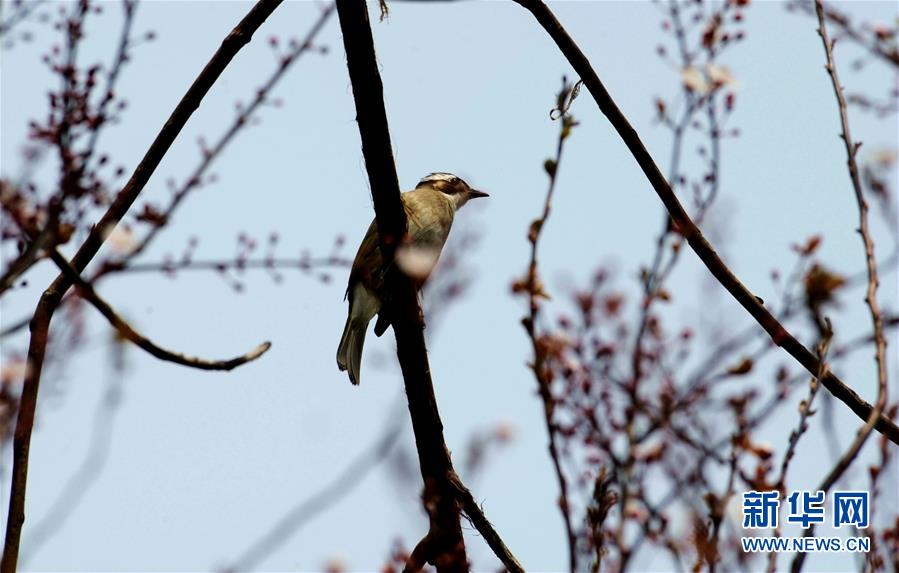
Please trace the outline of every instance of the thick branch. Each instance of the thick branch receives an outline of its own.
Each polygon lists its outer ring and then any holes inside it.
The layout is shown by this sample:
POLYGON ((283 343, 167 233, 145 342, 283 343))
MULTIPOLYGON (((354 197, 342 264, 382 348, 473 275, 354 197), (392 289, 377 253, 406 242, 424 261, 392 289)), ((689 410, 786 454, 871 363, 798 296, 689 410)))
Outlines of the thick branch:
MULTIPOLYGON (((364 156, 373 199, 382 257, 387 264, 386 285, 389 299, 385 303, 393 326, 424 485, 423 501, 430 518, 430 530, 413 551, 406 565, 406 570, 418 570, 427 562, 436 566, 438 572, 468 571, 468 563, 460 525, 460 505, 466 505, 454 483, 457 479, 446 444, 430 373, 421 319, 422 314, 412 282, 392 262, 397 244, 404 238, 407 223, 393 157, 381 82, 365 0, 337 0, 337 6, 353 91, 364 156)), ((499 538, 491 528, 480 529, 490 522, 472 519, 486 539, 499 538)), ((497 550, 497 543, 490 543, 491 547, 497 550)))
MULTIPOLYGON (((716 279, 766 331, 775 343, 796 359, 811 375, 817 375, 820 365, 817 357, 800 343, 742 283, 723 261, 687 213, 634 129, 617 106, 583 53, 542 0, 514 0, 529 10, 554 41, 583 81, 602 112, 608 119, 632 154, 672 218, 674 227, 688 242, 690 246, 716 279)), ((821 382, 829 392, 848 406, 860 419, 867 420, 875 409, 829 370, 821 382)), ((893 442, 899 445, 899 427, 882 412, 876 419, 875 428, 893 442)))
MULTIPOLYGON (((424 485, 424 503, 430 517, 430 531, 412 553, 407 569, 417 569, 429 562, 442 572, 467 571, 468 565, 460 524, 460 511, 447 479, 452 469, 450 455, 443 436, 443 429, 434 393, 420 317, 421 313, 413 283, 392 264, 386 278, 389 310, 396 339, 398 356, 404 380, 408 403, 424 485)), ((383 88, 378 70, 365 0, 338 0, 337 6, 355 102, 364 158, 370 182, 383 261, 392 261, 397 244, 404 237, 407 222, 400 195, 383 97, 383 88)))
MULTIPOLYGON (((169 148, 205 95, 237 52, 250 41, 253 34, 281 2, 281 0, 260 0, 228 35, 220 47, 183 97, 121 191, 79 249, 71 264, 77 272, 81 273, 97 253, 108 235, 134 202, 169 148)), ((25 519, 24 513, 30 445, 40 381, 51 319, 63 296, 73 283, 64 274, 60 274, 41 296, 31 322, 31 335, 28 354, 28 367, 23 386, 14 436, 13 463, 6 533, 0 573, 14 573, 17 568, 22 527, 25 519)))

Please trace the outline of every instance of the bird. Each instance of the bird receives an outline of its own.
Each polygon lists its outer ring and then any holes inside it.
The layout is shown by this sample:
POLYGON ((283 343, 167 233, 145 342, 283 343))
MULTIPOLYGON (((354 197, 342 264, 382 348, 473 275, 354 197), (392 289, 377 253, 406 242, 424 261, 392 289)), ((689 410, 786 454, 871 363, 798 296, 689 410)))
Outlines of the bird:
MULTIPOLYGON (((458 176, 443 172, 434 172, 422 178, 413 190, 400 194, 407 220, 406 238, 396 250, 395 262, 413 281, 417 292, 423 287, 435 265, 449 234, 456 212, 471 199, 489 197, 487 193, 473 188, 458 176)), ((337 351, 337 363, 340 371, 346 371, 353 386, 360 383, 361 356, 368 326, 374 315, 379 315, 375 328, 375 335, 380 337, 389 325, 389 319, 381 313, 384 297, 384 272, 376 223, 373 219, 360 245, 351 268, 345 298, 348 302, 348 314, 344 330, 337 351)))

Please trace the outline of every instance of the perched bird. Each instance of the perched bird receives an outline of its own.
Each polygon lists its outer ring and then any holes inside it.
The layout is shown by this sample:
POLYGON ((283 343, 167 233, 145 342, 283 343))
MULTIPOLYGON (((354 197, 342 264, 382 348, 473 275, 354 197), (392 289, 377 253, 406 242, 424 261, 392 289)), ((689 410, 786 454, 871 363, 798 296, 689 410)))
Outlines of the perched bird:
MULTIPOLYGON (((446 241, 454 219, 455 212, 473 198, 488 197, 487 193, 472 188, 460 178, 448 173, 433 173, 420 180, 415 189, 401 194, 401 198, 407 218, 407 235, 396 251, 395 262, 414 282, 417 290, 423 286, 435 264, 446 241)), ((346 293, 349 304, 348 317, 337 352, 337 364, 341 371, 347 370, 351 383, 359 385, 362 350, 367 329, 372 318, 381 311, 384 294, 384 273, 376 224, 374 220, 368 228, 353 262, 346 293)), ((377 336, 383 334, 390 322, 384 315, 380 315, 374 331, 377 336)))

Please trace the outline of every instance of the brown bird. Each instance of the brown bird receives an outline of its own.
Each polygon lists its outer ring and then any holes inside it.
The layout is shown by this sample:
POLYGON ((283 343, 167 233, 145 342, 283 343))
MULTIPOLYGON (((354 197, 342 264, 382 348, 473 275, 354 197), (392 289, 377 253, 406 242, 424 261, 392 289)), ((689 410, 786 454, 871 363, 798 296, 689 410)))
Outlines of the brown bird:
MULTIPOLYGON (((401 198, 407 218, 407 240, 397 249, 396 262, 405 273, 412 278, 419 291, 427 280, 437 261, 451 229, 455 213, 472 198, 487 197, 487 193, 472 188, 460 178, 448 173, 433 173, 420 180, 415 189, 401 194, 401 198)), ((362 352, 367 328, 372 318, 381 311, 384 295, 384 275, 376 224, 373 220, 362 241, 353 263, 345 296, 349 302, 348 317, 337 352, 337 363, 340 370, 347 371, 352 384, 359 384, 362 352)), ((375 328, 375 335, 381 336, 389 324, 385 316, 380 315, 375 328)))

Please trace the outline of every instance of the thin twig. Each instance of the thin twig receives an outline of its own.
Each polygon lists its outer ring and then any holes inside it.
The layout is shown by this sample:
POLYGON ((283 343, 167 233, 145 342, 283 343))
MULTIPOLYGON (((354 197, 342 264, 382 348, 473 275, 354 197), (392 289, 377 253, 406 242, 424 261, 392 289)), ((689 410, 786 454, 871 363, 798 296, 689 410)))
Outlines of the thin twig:
MULTIPOLYGON (((862 32, 853 26, 849 18, 844 14, 830 7, 825 7, 825 19, 838 26, 842 34, 865 49, 872 55, 889 65, 899 68, 899 51, 895 46, 895 35, 892 49, 887 49, 888 42, 879 43, 875 38, 865 38, 862 32)), ((817 5, 807 0, 801 0, 793 3, 809 14, 817 14, 817 5)))
POLYGON ((302 271, 325 267, 349 267, 353 261, 337 256, 306 258, 301 257, 297 258, 271 257, 248 259, 192 260, 132 263, 120 269, 113 263, 110 271, 129 273, 160 272, 169 273, 185 271, 214 271, 221 272, 231 270, 260 269, 294 269, 302 271))
MULTIPOLYGON (((60 150, 63 169, 74 173, 64 175, 58 197, 50 198, 48 222, 41 231, 22 238, 27 240, 27 247, 16 259, 9 263, 0 282, 0 294, 12 286, 14 282, 44 256, 44 251, 56 241, 58 218, 63 210, 63 203, 72 190, 84 187, 80 182, 95 151, 98 140, 104 126, 109 124, 107 114, 108 107, 115 100, 115 87, 122 68, 128 60, 128 49, 138 0, 125 0, 122 4, 124 16, 115 57, 107 75, 102 98, 92 113, 97 119, 97 123, 90 131, 86 146, 80 150, 71 149, 72 138, 68 136, 72 123, 66 119, 69 113, 68 106, 64 108, 65 115, 62 122, 63 133, 59 139, 59 144, 67 146, 60 150), (79 166, 73 168, 71 161, 73 157, 79 157, 79 166)), ((14 218, 16 209, 7 204, 6 196, 14 197, 12 183, 3 181, 0 191, 0 203, 14 218)), ((73 36, 69 31, 67 44, 68 64, 74 69, 76 54, 75 47, 83 35, 73 36)), ((84 10, 88 10, 88 4, 79 2, 77 20, 84 20, 84 10)), ((72 85, 63 85, 63 99, 68 102, 72 85)), ((67 76, 66 84, 74 81, 67 76)))
MULTIPOLYGON (((555 420, 555 408, 556 402, 551 390, 551 372, 547 360, 547 344, 537 332, 537 323, 539 316, 539 298, 547 296, 538 275, 538 246, 540 237, 551 212, 552 200, 556 185, 558 170, 565 142, 576 122, 572 117, 563 111, 561 119, 555 157, 546 161, 545 169, 550 177, 541 215, 530 224, 528 237, 531 247, 530 258, 527 274, 526 290, 528 295, 528 314, 522 321, 531 343, 534 356, 531 366, 537 382, 539 395, 543 406, 544 420, 548 436, 548 448, 559 488, 559 507, 565 529, 568 548, 569 572, 574 573, 577 567, 577 539, 572 522, 567 479, 563 469, 558 443, 558 426, 555 420)), ((556 109, 565 110, 573 95, 572 86, 563 78, 562 90, 557 97, 558 105, 556 109)))
MULTIPOLYGON (((797 340, 746 287, 723 261, 685 210, 634 129, 620 110, 600 80, 589 61, 542 0, 515 0, 530 11, 555 42, 584 82, 600 109, 604 113, 634 157, 671 216, 678 231, 717 280, 765 330, 775 343, 796 359, 809 373, 816 374, 820 366, 818 358, 797 340)), ((822 382, 831 393, 845 404, 861 419, 868 420, 875 409, 830 371, 822 382)), ((895 443, 899 445, 899 426, 879 411, 874 427, 895 443)))
MULTIPOLYGON (((245 259, 221 259, 152 261, 132 263, 125 267, 120 267, 114 262, 105 263, 107 267, 100 277, 106 277, 114 273, 128 274, 153 272, 170 273, 198 271, 211 271, 218 272, 252 270, 267 270, 293 269, 304 272, 327 267, 349 267, 353 261, 337 255, 314 257, 306 257, 302 255, 296 258, 272 257, 245 259)), ((29 325, 30 317, 24 317, 0 328, 0 339, 13 335, 29 325)), ((63 298, 63 304, 70 297, 71 293, 63 298)))
MULTIPOLYGON (((789 466, 794 456, 799 441, 808 428, 808 419, 814 412, 813 408, 814 400, 820 387, 819 381, 825 376, 829 366, 826 360, 833 333, 828 329, 823 339, 818 342, 818 353, 822 365, 818 375, 810 379, 808 397, 801 403, 799 419, 797 426, 790 434, 787 448, 782 460, 780 470, 780 476, 776 483, 776 489, 784 491, 786 484, 786 479, 789 466)), ((827 326, 830 327, 829 320, 827 326)))
MULTIPOLYGON (((859 230, 864 248, 868 277, 868 286, 865 300, 869 309, 873 325, 878 388, 877 401, 866 422, 859 430, 853 442, 819 486, 818 490, 826 492, 834 485, 857 458, 858 454, 870 435, 887 401, 887 384, 886 339, 884 332, 883 319, 877 299, 877 291, 879 283, 873 242, 868 225, 868 205, 863 193, 856 157, 860 144, 853 141, 850 130, 847 105, 843 92, 833 54, 833 41, 829 38, 826 26, 826 15, 822 0, 815 0, 815 8, 819 25, 818 32, 824 47, 826 58, 826 69, 830 77, 834 93, 837 100, 842 131, 841 136, 847 153, 847 166, 859 211, 859 230)), ((791 563, 791 572, 797 573, 801 571, 806 554, 799 552, 791 563)), ((814 535, 814 524, 804 532, 805 537, 814 535)))
POLYGON ((16 258, 9 262, 3 273, 0 277, 0 295, 14 286, 17 280, 37 263, 43 255, 43 250, 52 237, 50 233, 45 233, 38 235, 38 240, 29 241, 24 249, 16 258))
MULTIPOLYGON (((644 342, 652 316, 651 310, 663 291, 665 282, 673 271, 684 249, 679 248, 684 238, 677 234, 669 214, 665 211, 661 230, 655 242, 655 250, 650 268, 645 273, 643 280, 643 297, 637 320, 636 332, 631 350, 631 380, 626 389, 635 405, 652 418, 652 414, 639 398, 638 389, 644 373, 643 366, 645 361, 644 342), (674 235, 669 254, 666 261, 668 239, 674 235)), ((714 100, 714 91, 705 96, 696 94, 685 85, 681 87, 687 103, 680 119, 676 123, 669 119, 665 122, 673 132, 672 152, 668 172, 670 181, 679 179, 684 136, 696 113, 706 106, 711 119, 715 119, 714 100)), ((681 70, 692 66, 694 57, 688 48, 678 0, 669 0, 669 14, 680 57, 681 70)), ((715 197, 720 177, 718 171, 718 132, 712 131, 709 136, 712 141, 712 189, 706 201, 701 204, 696 220, 701 221, 715 197)), ((630 502, 632 494, 631 479, 632 465, 626 463, 619 475, 620 492, 619 504, 623 512, 630 502)), ((639 437, 634 431, 634 417, 626 421, 625 432, 631 448, 661 425, 662 421, 652 424, 650 428, 639 437)), ((686 443, 707 453, 711 452, 716 459, 724 461, 717 453, 694 441, 684 432, 676 428, 669 420, 668 425, 672 432, 686 443)), ((622 551, 621 569, 626 569, 634 552, 622 551)), ((616 538, 623 541, 627 520, 623 519, 619 522, 616 538)))
MULTIPOLYGON (((15 281, 38 262, 44 249, 54 245, 59 241, 60 219, 64 212, 66 202, 80 187, 81 172, 74 163, 77 156, 72 147, 73 143, 72 131, 75 123, 72 119, 77 80, 75 74, 59 74, 61 80, 58 131, 53 141, 53 147, 59 154, 60 175, 58 187, 47 203, 45 221, 41 230, 33 235, 27 248, 14 260, 10 263, 0 282, 0 294, 12 287, 15 281)), ((79 44, 83 38, 82 27, 89 8, 87 0, 73 3, 71 17, 63 19, 65 34, 65 48, 64 52, 65 68, 75 70, 79 44)), ((4 196, 0 200, 6 210, 13 214, 15 209, 8 209, 6 200, 4 196)), ((0 195, 7 195, 8 184, 5 184, 0 195)))
POLYGON ((715 573, 721 557, 720 549, 719 549, 721 526, 724 520, 726 508, 734 493, 735 487, 735 481, 738 465, 738 457, 735 439, 730 458, 726 489, 722 497, 717 497, 709 491, 708 498, 710 505, 710 517, 712 524, 706 556, 709 573, 715 573))
MULTIPOLYGON (((684 239, 673 226, 670 215, 666 211, 662 224, 662 229, 655 242, 655 251, 652 264, 644 280, 644 299, 640 312, 632 353, 632 370, 635 385, 642 377, 643 342, 651 315, 651 308, 657 301, 667 279, 672 273, 684 249, 680 248, 684 239), (667 239, 674 234, 669 259, 665 261, 667 239)), ((715 91, 704 96, 694 94, 685 84, 682 89, 688 102, 680 120, 670 126, 673 132, 672 153, 668 173, 669 180, 676 181, 679 177, 684 133, 696 114, 705 105, 710 127, 709 135, 711 150, 711 188, 706 198, 701 201, 695 219, 701 223, 717 195, 720 184, 720 132, 717 126, 717 114, 714 102, 715 91)), ((682 0, 670 0, 669 7, 671 20, 681 59, 681 69, 687 69, 693 65, 693 58, 686 44, 686 35, 678 3, 682 0)), ((708 62, 715 61, 711 55, 708 62)))
POLYGON ((115 88, 122 69, 125 63, 129 61, 128 50, 131 44, 131 32, 138 3, 138 0, 124 0, 122 4, 123 14, 123 23, 115 56, 106 77, 106 83, 104 87, 103 96, 97 107, 95 114, 102 123, 95 129, 91 131, 84 153, 82 161, 85 166, 94 154, 102 130, 100 126, 107 124, 107 109, 115 98, 115 88))
POLYGON ((873 240, 868 226, 868 207, 863 191, 856 162, 856 155, 861 144, 852 140, 848 117, 848 111, 833 56, 833 42, 828 38, 822 0, 816 0, 816 12, 820 23, 819 33, 822 39, 827 57, 827 67, 838 103, 842 130, 841 138, 843 139, 847 154, 847 165, 859 211, 859 232, 864 248, 868 277, 868 285, 865 300, 869 309, 872 322, 877 370, 878 391, 876 405, 867 422, 860 430, 855 442, 819 488, 826 491, 837 481, 866 441, 887 401, 888 378, 886 352, 886 341, 883 316, 878 303, 877 294, 879 283, 878 272, 873 240))
MULTIPOLYGON (((48 255, 72 285, 78 287, 81 296, 92 304, 110 323, 117 331, 122 338, 131 342, 159 359, 194 368, 206 370, 230 370, 258 358, 271 347, 271 342, 265 342, 242 356, 220 361, 211 361, 189 356, 164 349, 140 334, 132 327, 107 303, 96 293, 92 285, 81 277, 59 250, 54 247, 49 250, 48 255)), ((39 234, 35 229, 27 227, 27 223, 13 218, 25 236, 31 238, 39 234)))
MULTIPOLYGON (((829 368, 827 357, 833 333, 830 321, 825 317, 823 323, 825 327, 817 346, 818 355, 822 366, 817 376, 810 378, 808 396, 800 405, 799 420, 797 426, 790 434, 787 447, 782 460, 780 470, 780 476, 775 483, 775 489, 782 494, 786 491, 786 481, 788 470, 801 438, 808 429, 808 418, 814 414, 813 406, 815 398, 820 387, 820 381, 824 376, 829 368)), ((778 553, 773 551, 768 554, 768 572, 773 573, 777 568, 778 553)), ((777 520, 773 535, 780 537, 780 520, 777 520)))

